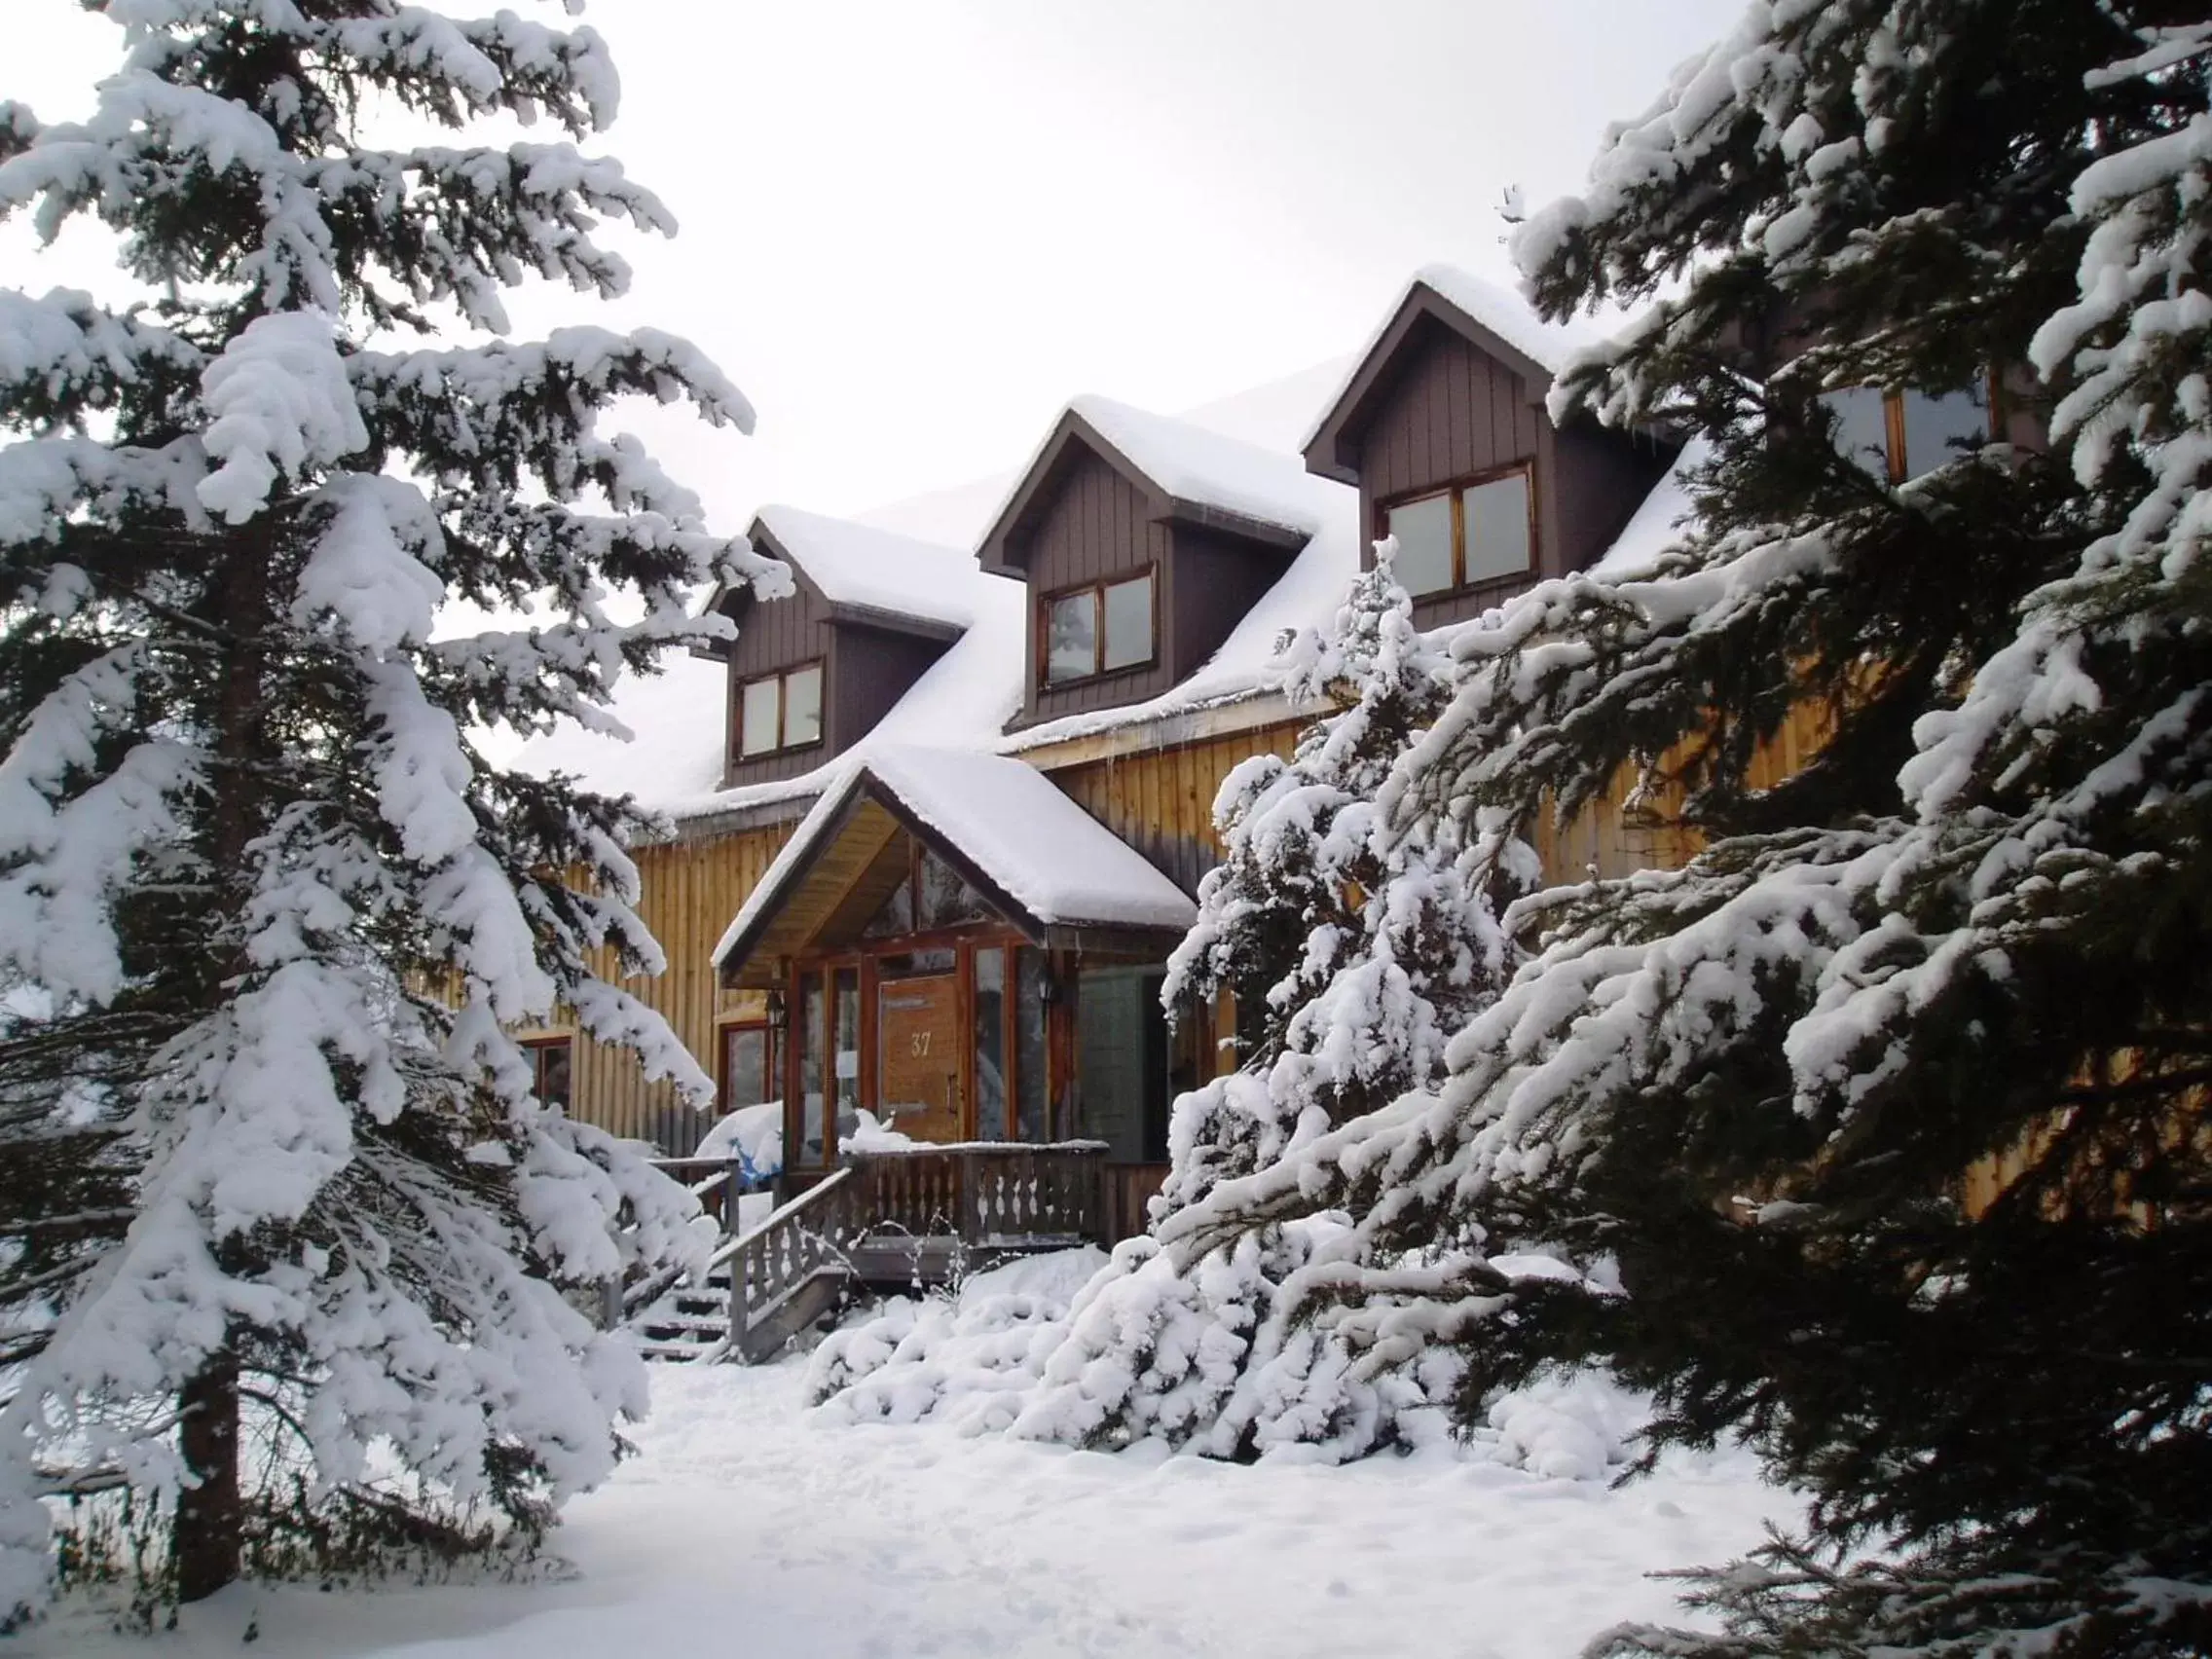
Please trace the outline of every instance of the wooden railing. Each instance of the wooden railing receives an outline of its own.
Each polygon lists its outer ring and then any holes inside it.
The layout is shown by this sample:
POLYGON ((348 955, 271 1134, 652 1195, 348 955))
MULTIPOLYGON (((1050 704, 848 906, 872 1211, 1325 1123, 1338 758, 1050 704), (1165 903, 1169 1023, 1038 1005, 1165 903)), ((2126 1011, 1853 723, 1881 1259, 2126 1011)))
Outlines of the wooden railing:
POLYGON ((655 1159, 650 1161, 657 1169, 687 1187, 700 1201, 703 1212, 716 1220, 721 1233, 734 1232, 737 1213, 736 1200, 742 1189, 741 1165, 735 1157, 708 1158, 655 1159))
POLYGON ((844 1251, 865 1224, 858 1222, 853 1191, 855 1170, 849 1166, 834 1171, 761 1223, 722 1243, 710 1260, 708 1272, 726 1266, 730 1275, 729 1335, 732 1345, 742 1345, 746 1336, 821 1272, 844 1271, 844 1251))
POLYGON ((853 1202, 874 1231, 921 1236, 948 1236, 975 1247, 1032 1243, 1039 1240, 1094 1238, 1099 1235, 1101 1171, 1107 1148, 1101 1142, 1074 1142, 1041 1146, 993 1143, 876 1150, 848 1155, 848 1164, 859 1179, 853 1202))
MULTIPOLYGON (((1143 1207, 1165 1166, 1108 1166, 1103 1142, 1068 1142, 1042 1146, 991 1143, 871 1150, 847 1154, 839 1167, 820 1175, 756 1228, 734 1230, 738 1179, 734 1160, 666 1160, 658 1165, 692 1188, 728 1235, 711 1257, 707 1272, 729 1270, 730 1344, 738 1346, 825 1272, 870 1274, 875 1257, 910 1242, 917 1271, 927 1248, 989 1252, 1089 1240, 1109 1243, 1143 1227, 1143 1207)), ((632 1315, 667 1293, 676 1277, 667 1273, 632 1285, 620 1301, 621 1316, 632 1315)))
POLYGON ((1106 1164, 1102 1170, 1103 1180, 1101 1229, 1104 1241, 1110 1245, 1145 1233, 1148 1228, 1150 1199, 1160 1193, 1171 1165, 1164 1162, 1106 1164))

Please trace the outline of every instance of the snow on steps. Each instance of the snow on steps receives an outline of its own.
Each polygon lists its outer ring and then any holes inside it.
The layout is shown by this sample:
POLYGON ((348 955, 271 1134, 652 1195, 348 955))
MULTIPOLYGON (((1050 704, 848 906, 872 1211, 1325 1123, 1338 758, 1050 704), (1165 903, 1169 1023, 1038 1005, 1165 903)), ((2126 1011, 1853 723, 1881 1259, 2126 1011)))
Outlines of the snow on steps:
POLYGON ((836 1307, 854 1284, 913 1287, 946 1283, 991 1262, 1094 1241, 1102 1222, 1102 1144, 1082 1142, 1044 1146, 986 1143, 870 1150, 846 1163, 754 1226, 739 1228, 715 1250, 701 1281, 665 1277, 636 1285, 624 1299, 622 1322, 651 1358, 762 1362, 836 1307))
POLYGON ((854 1274, 831 1221, 840 1207, 833 1202, 854 1174, 847 1165, 769 1214, 765 1219, 727 1237, 712 1254, 703 1280, 643 1285, 625 1304, 625 1321, 646 1357, 689 1361, 735 1358, 756 1364, 778 1352, 796 1333, 828 1311, 854 1274))

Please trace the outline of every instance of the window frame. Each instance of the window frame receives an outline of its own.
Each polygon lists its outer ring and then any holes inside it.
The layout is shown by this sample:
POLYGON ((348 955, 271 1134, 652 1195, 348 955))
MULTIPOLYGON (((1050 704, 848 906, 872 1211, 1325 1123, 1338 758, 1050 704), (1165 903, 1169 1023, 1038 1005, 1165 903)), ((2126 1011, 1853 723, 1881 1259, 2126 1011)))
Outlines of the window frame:
POLYGON ((564 1115, 573 1118, 576 1093, 575 1040, 573 1032, 554 1032, 517 1039, 519 1046, 525 1050, 533 1069, 532 1093, 542 1107, 545 1103, 541 1088, 546 1055, 556 1049, 565 1051, 568 1075, 568 1097, 561 1105, 564 1115))
POLYGON ((962 1139, 1035 1146, 1069 1137, 1073 1129, 1057 1122, 1058 1101, 1067 1082, 1064 970, 1052 953, 999 920, 867 941, 860 946, 795 959, 788 968, 784 988, 792 1022, 775 1054, 784 1092, 785 1173, 809 1183, 837 1168, 842 1155, 836 1124, 834 1059, 840 1033, 835 1008, 834 978, 840 970, 858 972, 859 1003, 854 1034, 860 1052, 855 1103, 873 1114, 882 1111, 879 993, 888 980, 881 967, 886 960, 925 949, 948 949, 956 984, 957 1083, 962 1139), (987 950, 1005 950, 999 1035, 1005 1096, 997 1124, 983 1122, 978 1095, 976 1015, 977 955, 987 950), (1040 1140, 1021 1140, 1019 1108, 1028 1063, 1021 1057, 1019 979, 1024 951, 1036 953, 1040 971, 1038 1012, 1044 1028, 1036 1062, 1043 1105, 1040 1140), (803 1070, 806 1036, 801 1021, 809 983, 823 996, 825 1111, 822 1163, 800 1162, 805 1146, 803 1070))
POLYGON ((1452 579, 1451 585, 1409 596, 1419 605, 1473 593, 1503 589, 1532 580, 1540 571, 1539 514, 1536 457, 1529 457, 1507 464, 1376 498, 1374 532, 1376 540, 1388 536, 1390 512, 1408 504, 1441 496, 1446 497, 1450 506, 1452 579), (1529 561, 1524 571, 1487 575, 1471 580, 1467 578, 1465 493, 1518 474, 1525 478, 1529 561))
POLYGON ((737 680, 730 694, 730 741, 732 764, 756 762, 822 747, 827 741, 829 687, 826 657, 820 656, 737 680), (776 684, 776 728, 778 741, 773 747, 749 753, 744 748, 744 698, 749 687, 769 682, 776 684), (818 728, 816 736, 795 744, 787 740, 789 706, 788 680, 810 670, 819 673, 821 689, 818 711, 818 728))
POLYGON ((721 1019, 716 1026, 717 1055, 716 1094, 718 1118, 746 1106, 766 1102, 733 1103, 730 1097, 732 1083, 729 1064, 729 1039, 735 1034, 759 1032, 763 1048, 762 1086, 770 1100, 779 1100, 782 1092, 777 1027, 763 1016, 721 1019))
POLYGON ((1060 691, 1122 676, 1141 673, 1158 668, 1161 658, 1162 597, 1159 562, 1150 562, 1104 576, 1080 581, 1041 592, 1034 607, 1033 629, 1037 687, 1040 693, 1060 691), (1103 666, 1106 653, 1106 590, 1143 579, 1150 581, 1150 651, 1146 658, 1109 668, 1103 666), (1093 596, 1096 619, 1092 658, 1094 666, 1089 673, 1057 679, 1050 678, 1050 621, 1054 604, 1084 592, 1093 596))
MULTIPOLYGON (((1836 393, 1854 389, 1880 390, 1883 399, 1884 481, 1894 489, 1957 458, 1947 454, 1941 461, 1914 471, 1906 471, 1912 461, 1905 445, 1904 401, 1909 392, 1933 398, 1946 395, 1920 387, 1834 387, 1816 395, 1817 403, 1836 393)), ((1986 418, 1984 444, 2003 443, 2006 421, 2000 378, 1993 370, 1983 374, 1980 385, 1986 418)), ((1860 460, 1838 449, 1839 458, 1854 466, 1866 471, 1860 460)), ((1968 386, 1949 389, 1968 390, 1968 386)))

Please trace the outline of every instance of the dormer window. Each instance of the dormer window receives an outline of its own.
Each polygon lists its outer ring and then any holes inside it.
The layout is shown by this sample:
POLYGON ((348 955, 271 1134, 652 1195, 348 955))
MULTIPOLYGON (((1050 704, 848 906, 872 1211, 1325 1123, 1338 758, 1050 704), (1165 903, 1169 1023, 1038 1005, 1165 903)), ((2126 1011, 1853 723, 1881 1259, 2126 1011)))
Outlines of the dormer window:
POLYGON ((1148 570, 1131 576, 1092 583, 1049 594, 1041 601, 1041 635, 1039 656, 1046 684, 1054 685, 1151 664, 1156 659, 1154 573, 1148 570))
POLYGON ((1956 460, 1963 449, 1990 442, 1994 432, 1991 400, 1985 385, 1947 392, 1885 391, 1872 387, 1851 387, 1824 394, 1820 401, 1834 417, 1833 442, 1843 455, 1872 474, 1899 484, 1956 460))
POLYGON ((1396 576, 1409 595, 1419 597, 1529 576, 1533 567, 1534 539, 1529 467, 1525 464, 1383 506, 1382 533, 1397 537, 1396 576))
POLYGON ((823 665, 818 661, 747 681, 739 690, 739 757, 749 759, 819 744, 823 735, 823 665))

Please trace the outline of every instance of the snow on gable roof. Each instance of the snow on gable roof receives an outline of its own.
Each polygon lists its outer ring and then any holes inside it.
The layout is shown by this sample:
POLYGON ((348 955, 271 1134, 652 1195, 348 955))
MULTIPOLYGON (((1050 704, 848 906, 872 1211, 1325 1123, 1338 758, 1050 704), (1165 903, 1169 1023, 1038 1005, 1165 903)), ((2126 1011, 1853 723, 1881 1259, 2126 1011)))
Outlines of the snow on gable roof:
POLYGON ((738 968, 853 817, 849 809, 865 798, 876 800, 943 854, 1007 913, 1007 920, 1040 938, 1050 929, 1095 928, 1182 933, 1195 921, 1196 906, 1186 894, 1034 768, 1015 758, 973 751, 882 744, 841 769, 738 909, 712 955, 725 977, 738 968))
POLYGON ((1577 351, 1600 343, 1629 320, 1620 314, 1547 321, 1516 291, 1450 264, 1425 265, 1412 277, 1310 425, 1301 447, 1311 470, 1351 483, 1353 474, 1338 449, 1338 439, 1352 426, 1383 384, 1390 364, 1421 315, 1441 316, 1472 337, 1529 383, 1529 394, 1540 403, 1554 377, 1577 351))
POLYGON ((1153 498, 1158 516, 1189 516, 1294 552, 1305 545, 1323 522, 1311 477, 1296 456, 1251 444, 1195 423, 1160 415, 1091 393, 1074 398, 1008 491, 978 543, 985 569, 1006 566, 1010 543, 1047 498, 1047 491, 1071 444, 1100 454, 1153 498))
POLYGON ((1276 647, 1284 633, 1324 625, 1333 618, 1359 571, 1362 556, 1357 491, 1325 480, 1311 479, 1322 520, 1315 534, 1284 571, 1240 619, 1215 653, 1198 669, 1165 692, 1146 702, 1070 715, 1023 728, 998 745, 1005 752, 1017 753, 1265 694, 1280 685, 1276 647))
POLYGON ((1550 374, 1556 375, 1574 351, 1603 341, 1608 329, 1592 318, 1578 316, 1555 322, 1541 318, 1530 304, 1516 291, 1450 264, 1432 264, 1419 269, 1409 287, 1425 286, 1550 374))
POLYGON ((952 628, 966 628, 974 618, 974 585, 983 579, 971 553, 874 527, 773 503, 757 509, 755 523, 776 550, 790 559, 833 608, 915 618, 952 628))
POLYGON ((1309 477, 1297 456, 1261 448, 1192 424, 1088 393, 1072 400, 1069 407, 1170 500, 1208 508, 1309 537, 1321 527, 1309 477))
MULTIPOLYGON (((992 746, 1020 703, 1025 598, 1022 583, 981 572, 967 555, 886 532, 835 539, 836 521, 786 508, 763 509, 816 551, 832 538, 846 551, 916 552, 951 566, 940 616, 957 606, 966 625, 881 721, 836 760, 793 779, 722 790, 727 691, 725 664, 683 652, 664 653, 657 675, 628 674, 617 683, 607 731, 567 720, 521 746, 513 764, 533 774, 569 773, 599 793, 635 796, 643 806, 679 822, 815 795, 845 760, 865 756, 877 740, 992 746)), ((873 611, 883 608, 855 596, 844 603, 873 611)), ((865 596, 866 588, 840 582, 839 593, 865 596)))
MULTIPOLYGON (((1308 473, 1300 483, 1316 527, 1303 548, 1204 666, 1151 701, 1067 716, 1007 734, 1005 726, 1021 706, 1029 611, 1024 584, 967 567, 972 624, 868 734, 834 760, 794 779, 721 791, 724 684, 720 666, 671 660, 666 677, 625 682, 612 712, 638 734, 630 743, 570 727, 527 745, 520 763, 536 772, 560 767, 607 793, 634 793, 645 805, 682 823, 771 807, 796 815, 796 803, 833 789, 849 767, 866 762, 883 745, 914 745, 1004 755, 1025 754, 1063 741, 1144 724, 1269 693, 1279 684, 1274 646, 1284 631, 1326 625, 1357 572, 1363 548, 1356 490, 1308 473)), ((1216 424, 1258 438, 1309 430, 1313 401, 1336 391, 1348 359, 1341 359, 1172 421, 1131 412, 1147 423, 1187 429, 1216 424)), ((1682 510, 1680 479, 1686 456, 1636 514, 1601 566, 1661 544, 1682 510)), ((984 493, 971 489, 923 498, 923 520, 952 528, 975 524, 986 505, 984 493)), ((891 527, 909 523, 896 504, 870 515, 891 527)))

